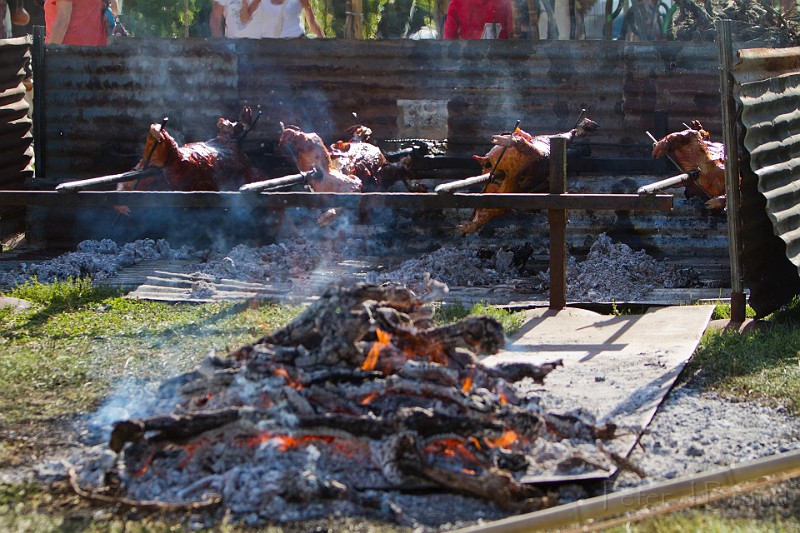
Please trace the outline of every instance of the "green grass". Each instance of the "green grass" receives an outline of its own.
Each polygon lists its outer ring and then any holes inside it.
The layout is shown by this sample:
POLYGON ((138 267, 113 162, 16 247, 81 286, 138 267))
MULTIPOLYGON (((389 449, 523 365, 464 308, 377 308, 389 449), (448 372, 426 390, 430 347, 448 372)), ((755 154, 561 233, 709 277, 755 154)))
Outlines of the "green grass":
POLYGON ((688 375, 700 374, 708 387, 730 397, 755 399, 774 406, 783 405, 795 413, 800 412, 800 302, 795 300, 787 306, 769 317, 765 322, 765 327, 752 330, 743 334, 733 331, 710 331, 705 334, 695 354, 686 369, 688 375))
POLYGON ((435 322, 441 324, 451 323, 470 315, 484 315, 498 320, 502 325, 506 336, 510 337, 519 331, 525 319, 523 313, 519 312, 513 312, 505 309, 494 307, 485 303, 478 303, 469 308, 464 307, 461 303, 439 306, 434 316, 435 322))
POLYGON ((120 378, 130 376, 145 380, 165 377, 194 367, 208 352, 225 353, 252 341, 291 320, 301 308, 264 302, 247 305, 227 303, 212 303, 181 305, 123 299, 120 294, 104 289, 92 288, 85 280, 71 280, 66 282, 44 285, 33 283, 15 289, 9 295, 29 300, 33 304, 31 309, 15 314, 9 309, 0 310, 0 423, 11 424, 23 421, 48 419, 77 412, 84 412, 96 405, 120 378))

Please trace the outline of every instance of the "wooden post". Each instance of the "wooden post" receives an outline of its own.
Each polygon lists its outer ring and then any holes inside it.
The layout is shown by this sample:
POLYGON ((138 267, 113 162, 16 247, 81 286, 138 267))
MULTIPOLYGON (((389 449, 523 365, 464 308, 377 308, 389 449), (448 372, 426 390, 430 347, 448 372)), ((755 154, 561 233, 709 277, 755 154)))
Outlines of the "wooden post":
POLYGON ((736 104, 733 96, 732 87, 733 55, 730 20, 718 20, 716 24, 719 43, 722 121, 723 137, 725 149, 725 176, 727 204, 727 216, 731 278, 731 323, 743 323, 746 317, 746 300, 744 292, 740 252, 740 200, 738 140, 736 134, 736 104))
POLYGON ((46 126, 45 119, 45 113, 46 103, 44 94, 46 85, 45 72, 45 26, 34 26, 32 56, 33 86, 33 137, 36 179, 44 180, 46 164, 45 156, 46 152, 45 135, 46 126))
MULTIPOLYGON (((566 308, 566 233, 567 209, 548 209, 550 268, 550 309, 559 310, 566 308)), ((567 140, 562 137, 550 137, 550 149, 549 174, 550 194, 566 194, 566 148, 567 140)))

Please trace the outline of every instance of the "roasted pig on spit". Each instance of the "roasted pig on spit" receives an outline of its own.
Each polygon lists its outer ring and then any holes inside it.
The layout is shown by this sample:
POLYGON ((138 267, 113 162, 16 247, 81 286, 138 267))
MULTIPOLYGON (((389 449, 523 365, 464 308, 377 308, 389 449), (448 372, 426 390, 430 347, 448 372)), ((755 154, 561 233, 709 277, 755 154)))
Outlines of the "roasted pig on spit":
POLYGON ((685 130, 668 134, 660 140, 654 143, 652 153, 653 157, 658 158, 665 156, 671 157, 684 172, 697 171, 697 178, 686 181, 684 192, 686 199, 698 196, 704 200, 707 208, 714 210, 722 210, 726 207, 725 184, 725 153, 723 143, 709 141, 710 135, 702 126, 699 121, 694 120, 685 130))
POLYGON ((389 162, 380 148, 369 142, 373 131, 364 125, 353 125, 346 132, 352 136, 348 141, 338 141, 330 146, 330 154, 335 165, 343 172, 357 176, 362 182, 364 192, 386 191, 398 181, 402 180, 410 191, 415 192, 419 191, 419 186, 412 186, 408 181, 410 174, 411 156, 404 156, 396 162, 389 162))
MULTIPOLYGON (((307 185, 313 192, 369 192, 386 190, 398 180, 402 180, 408 185, 406 179, 410 172, 411 157, 404 157, 395 163, 389 163, 379 147, 368 142, 372 131, 363 125, 356 125, 347 130, 351 137, 349 141, 339 141, 327 147, 318 134, 304 132, 295 126, 284 126, 279 142, 279 149, 293 158, 299 171, 306 172, 316 169, 320 170, 315 179, 309 179, 307 185)), ((326 212, 318 221, 322 225, 329 224, 338 213, 333 209, 326 212)))
MULTIPOLYGON (((238 142, 246 128, 250 126, 250 108, 245 108, 242 113, 243 120, 235 123, 221 117, 217 124, 217 136, 209 141, 188 143, 180 146, 161 124, 151 124, 145 145, 143 157, 133 169, 140 170, 153 167, 162 168, 162 176, 152 176, 133 181, 124 182, 117 185, 118 191, 235 191, 243 184, 266 179, 266 175, 259 169, 254 167, 238 142)), ((115 210, 122 215, 130 215, 130 209, 126 206, 116 206, 115 210)))
MULTIPOLYGON (((534 193, 547 192, 549 185, 549 157, 550 147, 549 138, 554 137, 565 137, 568 141, 585 136, 599 127, 595 122, 587 118, 582 118, 572 130, 556 135, 544 135, 534 136, 518 128, 510 134, 496 135, 491 139, 495 146, 484 156, 474 155, 473 159, 479 162, 485 174, 492 173, 493 180, 484 187, 482 193, 534 193)), ((473 234, 491 220, 507 213, 509 209, 499 209, 477 208, 470 221, 459 225, 458 229, 465 234, 473 234)))

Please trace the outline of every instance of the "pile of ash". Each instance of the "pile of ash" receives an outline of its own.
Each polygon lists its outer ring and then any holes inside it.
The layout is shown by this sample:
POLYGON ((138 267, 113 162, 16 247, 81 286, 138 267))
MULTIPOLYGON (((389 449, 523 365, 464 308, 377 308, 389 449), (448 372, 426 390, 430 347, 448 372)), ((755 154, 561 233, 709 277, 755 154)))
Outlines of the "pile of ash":
MULTIPOLYGON (((189 260, 194 278, 211 281, 226 279, 254 283, 307 279, 314 275, 334 282, 337 263, 364 258, 353 243, 343 246, 332 241, 320 241, 297 237, 274 244, 258 247, 238 245, 227 251, 208 249, 200 251, 185 247, 174 249, 166 241, 140 240, 120 246, 109 240, 81 242, 76 251, 36 264, 22 264, 12 272, 0 275, 0 286, 16 286, 34 278, 43 283, 72 278, 90 277, 94 280, 112 278, 122 269, 145 260, 176 259, 189 260)), ((430 278, 452 287, 489 287, 512 284, 518 292, 545 293, 549 290, 549 270, 542 270, 542 263, 531 260, 532 256, 547 257, 547 251, 526 243, 521 245, 490 247, 483 245, 446 246, 407 260, 392 270, 369 270, 361 274, 368 283, 394 282, 421 291, 430 278)), ((592 245, 586 258, 581 261, 572 256, 568 256, 567 273, 568 298, 577 301, 636 301, 655 288, 701 287, 699 273, 691 268, 679 268, 655 259, 642 250, 636 251, 623 243, 615 242, 603 232, 592 245)))
MULTIPOLYGON (((602 302, 641 300, 647 293, 657 288, 700 287, 699 275, 693 268, 679 268, 654 259, 643 250, 635 251, 626 244, 614 241, 603 232, 592 245, 586 258, 580 262, 570 255, 567 261, 567 297, 572 300, 602 302)), ((539 275, 542 282, 540 286, 543 290, 549 289, 549 270, 539 275)))
POLYGON ((427 277, 443 282, 450 286, 486 286, 506 283, 511 279, 518 279, 524 276, 522 269, 525 263, 519 249, 501 248, 494 250, 471 247, 443 247, 438 250, 420 257, 407 260, 395 269, 388 272, 371 271, 367 273, 367 282, 372 283, 393 282, 415 287, 423 283, 427 277))
POLYGON ((109 239, 98 240, 89 240, 79 243, 75 252, 68 252, 50 260, 34 263, 21 263, 12 271, 0 274, 0 285, 12 287, 34 280, 44 283, 89 277, 95 280, 111 278, 117 275, 122 269, 139 263, 146 260, 169 259, 199 259, 203 255, 189 247, 172 248, 166 240, 141 239, 121 246, 109 239))
MULTIPOLYGON (((636 301, 655 288, 701 287, 699 274, 692 268, 679 268, 655 259, 642 250, 636 251, 624 243, 616 242, 603 232, 592 245, 586 258, 580 262, 573 256, 567 256, 567 290, 569 299, 579 301, 636 301)), ((413 288, 423 283, 427 276, 451 286, 476 286, 515 283, 518 287, 528 283, 532 291, 545 292, 549 290, 549 270, 532 272, 527 261, 535 251, 531 245, 516 247, 500 247, 493 251, 482 248, 444 248, 416 259, 410 259, 392 271, 380 273, 374 272, 367 273, 367 280, 372 283, 393 282, 405 284, 413 288)))
POLYGON ((290 279, 304 278, 317 269, 326 264, 342 260, 341 253, 329 246, 320 246, 320 243, 300 238, 295 238, 283 242, 254 248, 244 245, 237 245, 226 253, 216 251, 210 253, 206 261, 197 265, 197 274, 209 275, 219 279, 232 279, 251 282, 274 280, 284 281, 290 279))

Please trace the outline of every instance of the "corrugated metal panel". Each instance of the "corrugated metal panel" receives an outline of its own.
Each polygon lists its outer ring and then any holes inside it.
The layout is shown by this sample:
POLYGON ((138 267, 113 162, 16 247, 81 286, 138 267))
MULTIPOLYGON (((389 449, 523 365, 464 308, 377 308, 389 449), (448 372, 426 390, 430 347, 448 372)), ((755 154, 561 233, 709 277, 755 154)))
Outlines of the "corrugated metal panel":
MULTIPOLYGON (((571 128, 583 107, 602 127, 588 140, 594 157, 651 158, 647 129, 657 136, 682 128, 681 123, 698 118, 719 139, 719 102, 717 52, 713 43, 628 43, 616 41, 507 41, 191 40, 176 41, 119 39, 107 48, 46 47, 46 104, 47 180, 39 185, 50 189, 58 182, 127 170, 138 160, 148 125, 169 113, 170 131, 185 141, 209 139, 218 116, 235 117, 244 101, 263 110, 258 126, 247 138, 246 148, 255 156, 272 154, 282 123, 297 124, 333 143, 355 120, 369 125, 385 150, 396 148, 385 140, 405 137, 399 101, 445 101, 448 155, 465 157, 488 150, 492 134, 510 129, 517 118, 530 133, 555 133, 571 128)), ((728 283, 725 218, 708 214, 676 190, 676 208, 672 213, 572 212, 568 229, 570 251, 584 254, 600 232, 660 257, 705 269, 705 278, 728 283)), ((269 238, 280 229, 248 214, 173 213, 176 218, 155 215, 129 221, 101 211, 42 210, 33 208, 28 236, 40 242, 67 242, 107 236, 124 240, 148 234, 192 236, 221 243, 225 239, 269 238)), ((442 214, 412 214, 413 226, 379 231, 387 239, 421 250, 435 243, 457 245, 465 240, 453 228, 470 214, 449 211, 442 214)), ((474 239, 490 245, 529 241, 547 250, 546 214, 517 213, 500 220, 474 239)), ((573 192, 634 193, 638 187, 670 175, 619 175, 571 172, 567 188, 573 192)), ((356 230, 350 238, 364 238, 356 230)))
POLYGON ((113 173, 130 169, 139 158, 150 125, 168 115, 172 134, 190 141, 205 140, 214 136, 217 120, 224 110, 235 109, 237 104, 236 58, 231 45, 195 40, 186 41, 125 39, 116 41, 107 47, 47 46, 46 51, 45 72, 46 88, 45 99, 46 173, 49 183, 113 173))
POLYGON ((217 116, 236 116, 242 101, 261 108, 264 114, 258 129, 248 138, 248 147, 271 151, 283 121, 316 131, 326 139, 337 140, 356 119, 371 126, 377 140, 401 138, 398 100, 438 100, 446 102, 448 148, 453 155, 468 155, 485 149, 492 133, 509 129, 520 118, 523 129, 536 133, 553 133, 570 129, 583 107, 602 127, 592 142, 597 155, 649 157, 646 129, 658 135, 680 128, 682 122, 698 118, 716 135, 719 127, 718 79, 714 44, 688 43, 628 43, 616 41, 486 41, 217 40, 155 40, 119 39, 106 48, 47 47, 46 76, 47 176, 58 181, 128 169, 142 144, 148 124, 169 114, 172 131, 194 141, 212 137, 217 116))
POLYGON ((743 211, 743 257, 746 279, 752 287, 750 301, 759 314, 766 314, 786 303, 800 291, 800 193, 800 129, 800 73, 784 74, 785 71, 797 71, 800 64, 800 48, 778 50, 764 49, 743 50, 739 53, 740 61, 736 68, 736 76, 742 109, 741 120, 744 130, 743 144, 746 150, 746 163, 742 169, 743 211))
MULTIPOLYGON (((28 113, 30 108, 25 98, 26 88, 23 82, 29 72, 25 70, 31 58, 30 49, 30 40, 26 38, 0 39, 0 189, 20 189, 24 187, 25 180, 33 176, 32 162, 33 158, 32 137, 31 129, 32 123, 28 113)), ((6 208, 0 211, 0 237, 4 237, 7 232, 18 231, 23 228, 24 210, 20 208, 6 208)))

